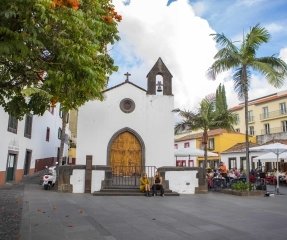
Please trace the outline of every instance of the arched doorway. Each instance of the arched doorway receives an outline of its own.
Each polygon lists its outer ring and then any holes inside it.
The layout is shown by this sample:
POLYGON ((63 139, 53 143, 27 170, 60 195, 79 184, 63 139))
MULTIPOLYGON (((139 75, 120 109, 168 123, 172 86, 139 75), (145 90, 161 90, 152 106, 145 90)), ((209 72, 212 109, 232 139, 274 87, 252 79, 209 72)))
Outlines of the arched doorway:
POLYGON ((125 130, 119 133, 111 140, 111 144, 109 150, 109 163, 112 169, 113 175, 120 176, 133 176, 137 175, 138 176, 141 174, 143 162, 142 155, 142 145, 138 138, 130 131, 125 130))

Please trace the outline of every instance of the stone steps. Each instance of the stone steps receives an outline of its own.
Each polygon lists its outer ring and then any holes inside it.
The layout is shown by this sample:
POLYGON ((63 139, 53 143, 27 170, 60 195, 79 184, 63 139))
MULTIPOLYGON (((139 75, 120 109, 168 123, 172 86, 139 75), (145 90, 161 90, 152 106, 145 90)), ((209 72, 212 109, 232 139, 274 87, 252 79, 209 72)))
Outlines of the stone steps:
MULTIPOLYGON (((116 189, 109 188, 111 189, 101 189, 100 191, 96 191, 92 194, 95 196, 145 196, 145 194, 141 192, 137 189, 122 189, 114 188, 116 189)), ((170 190, 165 190, 165 196, 178 196, 180 195, 176 192, 173 192, 170 190)), ((160 194, 157 195, 160 196, 160 194)))

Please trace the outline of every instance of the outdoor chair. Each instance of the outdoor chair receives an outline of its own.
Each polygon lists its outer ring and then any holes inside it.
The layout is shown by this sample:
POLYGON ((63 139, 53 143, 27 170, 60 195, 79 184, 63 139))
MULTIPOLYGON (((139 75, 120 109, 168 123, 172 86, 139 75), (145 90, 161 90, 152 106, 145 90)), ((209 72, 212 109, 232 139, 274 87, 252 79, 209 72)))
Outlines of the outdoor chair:
POLYGON ((213 190, 216 191, 221 190, 221 189, 226 187, 226 184, 225 179, 219 178, 213 178, 213 190))

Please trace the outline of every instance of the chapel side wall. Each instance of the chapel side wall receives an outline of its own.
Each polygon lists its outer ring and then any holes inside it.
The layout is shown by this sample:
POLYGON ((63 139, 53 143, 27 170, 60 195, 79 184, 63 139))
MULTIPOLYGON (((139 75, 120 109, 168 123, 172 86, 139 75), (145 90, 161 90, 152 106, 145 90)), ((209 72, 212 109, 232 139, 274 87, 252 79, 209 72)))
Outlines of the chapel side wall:
POLYGON ((79 109, 78 122, 77 157, 77 164, 85 164, 85 155, 93 155, 93 165, 107 165, 107 147, 113 135, 122 129, 128 128, 136 132, 142 139, 145 146, 145 165, 150 165, 159 167, 169 165, 175 165, 173 155, 173 125, 174 125, 172 112, 173 106, 173 96, 161 96, 147 95, 146 92, 130 84, 125 84, 117 88, 111 90, 105 93, 105 99, 103 102, 95 101, 91 101, 87 103, 79 109), (135 110, 130 113, 123 113, 119 107, 120 101, 125 98, 131 98, 135 103, 135 110))
POLYGON ((144 138, 148 140, 146 143, 146 165, 154 165, 158 168, 164 166, 175 166, 174 155, 174 119, 172 111, 173 109, 173 103, 174 99, 173 96, 164 96, 148 95, 148 101, 146 101, 147 107, 151 109, 149 113, 146 117, 147 118, 146 122, 144 134, 144 138))

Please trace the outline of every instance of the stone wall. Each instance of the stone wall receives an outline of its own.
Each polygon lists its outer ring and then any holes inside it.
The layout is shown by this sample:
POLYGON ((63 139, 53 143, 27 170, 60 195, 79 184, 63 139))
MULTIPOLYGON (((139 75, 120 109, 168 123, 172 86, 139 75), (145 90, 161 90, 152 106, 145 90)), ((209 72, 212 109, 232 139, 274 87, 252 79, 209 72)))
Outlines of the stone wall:
MULTIPOLYGON (((103 187, 103 186, 107 187, 109 185, 109 181, 111 173, 110 167, 101 165, 94 165, 90 166, 90 168, 85 165, 67 165, 65 166, 59 166, 58 170, 58 191, 66 192, 79 193, 91 193, 95 191, 100 191, 103 187)), ((195 167, 159 167, 158 170, 163 178, 164 180, 165 188, 181 194, 207 193, 207 187, 205 179, 203 176, 203 169, 195 167)))
POLYGON ((194 167, 161 167, 157 169, 168 184, 168 188, 173 191, 177 192, 181 194, 207 193, 207 186, 206 181, 203 174, 203 170, 202 168, 194 167))

